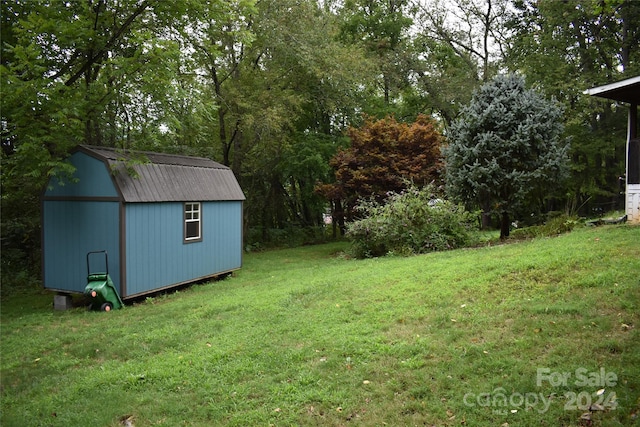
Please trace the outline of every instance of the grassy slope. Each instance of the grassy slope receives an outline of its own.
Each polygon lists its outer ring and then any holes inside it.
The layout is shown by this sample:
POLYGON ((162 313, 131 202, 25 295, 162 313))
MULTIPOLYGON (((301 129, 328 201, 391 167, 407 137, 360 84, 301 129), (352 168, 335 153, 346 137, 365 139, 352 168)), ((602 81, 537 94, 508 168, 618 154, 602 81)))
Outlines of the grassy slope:
POLYGON ((107 314, 78 309, 65 312, 51 311, 52 294, 14 295, 2 302, 1 356, 2 426, 49 425, 79 426, 122 425, 121 419, 132 416, 133 426, 222 425, 391 425, 552 426, 577 426, 583 410, 567 410, 565 393, 576 393, 578 406, 598 399, 595 391, 604 387, 608 405, 615 392, 617 409, 592 413, 593 426, 637 425, 640 401, 640 227, 614 226, 579 230, 567 235, 500 246, 447 252, 409 258, 387 258, 357 261, 336 256, 344 246, 335 244, 246 255, 244 268, 231 279, 191 288, 107 314), (590 372, 610 371, 618 377, 611 386, 576 385, 578 367, 590 372), (571 374, 566 385, 536 384, 538 367, 571 374), (555 396, 545 411, 541 399, 555 396), (527 409, 519 397, 527 397, 534 406, 527 409))

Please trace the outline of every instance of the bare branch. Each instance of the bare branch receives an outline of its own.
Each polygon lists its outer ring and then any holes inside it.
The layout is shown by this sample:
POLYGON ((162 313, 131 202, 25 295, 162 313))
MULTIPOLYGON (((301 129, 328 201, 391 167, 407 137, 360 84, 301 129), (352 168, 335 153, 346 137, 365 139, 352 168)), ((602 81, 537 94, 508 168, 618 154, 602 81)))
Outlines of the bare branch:
MULTIPOLYGON (((142 15, 146 10, 151 2, 151 0, 144 0, 118 29, 101 49, 94 53, 90 53, 87 59, 79 70, 76 71, 65 83, 66 86, 71 86, 87 71, 102 58, 103 58, 107 51, 115 45, 129 28, 138 16, 142 15)), ((80 55, 77 51, 73 58, 78 58, 80 55)), ((60 76, 62 71, 60 71, 53 77, 60 76)), ((65 66, 68 71, 72 66, 65 66)))

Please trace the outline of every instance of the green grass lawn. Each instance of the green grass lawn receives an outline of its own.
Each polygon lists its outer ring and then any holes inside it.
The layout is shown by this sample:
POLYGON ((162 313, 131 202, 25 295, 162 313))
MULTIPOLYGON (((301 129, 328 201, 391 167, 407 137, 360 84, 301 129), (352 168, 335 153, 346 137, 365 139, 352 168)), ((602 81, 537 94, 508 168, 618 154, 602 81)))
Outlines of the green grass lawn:
POLYGON ((111 313, 89 312, 80 308, 63 312, 52 311, 53 294, 38 290, 4 297, 1 309, 1 426, 310 426, 414 426, 640 426, 640 226, 580 228, 563 236, 404 258, 384 258, 356 261, 341 255, 346 246, 341 243, 248 254, 241 271, 227 279, 152 298, 111 313))

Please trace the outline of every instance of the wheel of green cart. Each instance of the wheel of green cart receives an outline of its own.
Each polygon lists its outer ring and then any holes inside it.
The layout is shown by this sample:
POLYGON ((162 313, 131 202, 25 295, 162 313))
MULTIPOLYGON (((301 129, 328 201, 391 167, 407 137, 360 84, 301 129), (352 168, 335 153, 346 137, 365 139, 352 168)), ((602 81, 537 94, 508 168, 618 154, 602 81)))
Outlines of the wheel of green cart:
POLYGON ((113 304, 110 302, 106 302, 101 305, 101 311, 104 311, 109 312, 113 308, 113 304))

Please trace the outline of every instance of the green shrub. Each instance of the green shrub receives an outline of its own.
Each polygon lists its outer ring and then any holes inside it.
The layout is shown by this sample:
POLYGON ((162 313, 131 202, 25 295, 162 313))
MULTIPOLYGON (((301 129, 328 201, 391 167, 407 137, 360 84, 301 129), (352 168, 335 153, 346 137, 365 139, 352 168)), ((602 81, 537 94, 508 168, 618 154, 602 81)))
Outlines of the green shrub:
POLYGON ((560 216, 555 216, 549 219, 543 224, 514 230, 511 234, 511 238, 516 239, 554 236, 572 231, 578 223, 578 221, 575 217, 564 215, 558 215, 560 216))
POLYGON ((351 252, 353 256, 360 258, 380 256, 388 254, 408 255, 452 249, 467 245, 471 238, 469 232, 476 219, 461 206, 435 197, 432 186, 419 189, 412 187, 400 193, 390 193, 384 204, 372 200, 363 201, 355 208, 363 215, 361 219, 347 225, 347 236, 352 242, 351 252))

